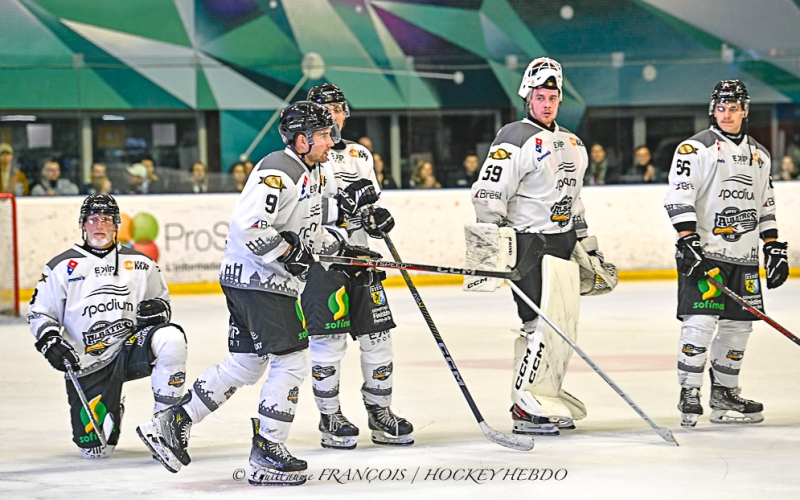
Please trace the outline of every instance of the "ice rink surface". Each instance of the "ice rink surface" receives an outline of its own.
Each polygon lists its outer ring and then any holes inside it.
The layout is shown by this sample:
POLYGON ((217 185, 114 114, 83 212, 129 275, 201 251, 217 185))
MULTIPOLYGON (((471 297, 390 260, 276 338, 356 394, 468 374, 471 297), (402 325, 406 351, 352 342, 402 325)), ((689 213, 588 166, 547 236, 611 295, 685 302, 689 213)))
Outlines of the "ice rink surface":
MULTIPOLYGON (((248 419, 256 414, 260 384, 243 388, 219 410, 193 428, 189 449, 193 462, 174 475, 154 461, 135 433, 135 426, 149 419, 153 400, 148 379, 125 385, 126 409, 120 442, 113 457, 100 461, 83 460, 71 442, 64 382, 35 349, 24 319, 0 319, 0 334, 6 354, 0 365, 0 498, 233 498, 377 498, 450 498, 634 499, 800 499, 800 348, 764 323, 758 322, 750 339, 740 380, 743 396, 763 402, 765 422, 750 427, 709 424, 707 376, 702 399, 706 412, 694 430, 681 430, 676 406, 679 392, 675 375, 679 325, 674 316, 676 283, 662 282, 624 282, 609 296, 582 298, 578 343, 656 423, 672 429, 680 447, 665 442, 579 357, 574 356, 563 387, 587 404, 588 417, 558 437, 538 437, 532 452, 511 451, 489 442, 483 436, 407 289, 390 287, 387 293, 398 327, 394 332, 394 410, 414 423, 416 443, 413 447, 381 447, 371 443, 359 390, 361 384, 357 343, 351 342, 343 364, 342 403, 344 413, 362 429, 357 450, 329 450, 319 447, 318 418, 308 379, 301 388, 298 410, 287 446, 294 455, 308 461, 312 479, 302 487, 256 488, 237 478, 248 466, 251 433, 248 419)), ((423 287, 419 290, 487 423, 499 431, 510 432, 510 389, 514 334, 518 322, 508 286, 494 293, 463 293, 459 287, 423 287)), ((226 354, 227 315, 222 295, 178 296, 173 299, 174 320, 184 327, 189 337, 188 383, 226 354)), ((768 315, 800 335, 800 280, 793 279, 779 289, 764 292, 768 315)))

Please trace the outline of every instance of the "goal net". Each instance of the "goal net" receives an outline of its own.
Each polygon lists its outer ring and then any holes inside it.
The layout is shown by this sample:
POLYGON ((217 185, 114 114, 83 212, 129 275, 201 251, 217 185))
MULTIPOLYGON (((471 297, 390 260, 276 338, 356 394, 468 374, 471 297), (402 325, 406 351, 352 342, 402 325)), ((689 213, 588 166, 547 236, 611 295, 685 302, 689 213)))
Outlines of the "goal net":
POLYGON ((16 225, 16 208, 14 196, 9 194, 0 193, 0 315, 18 315, 19 311, 17 238, 16 225))

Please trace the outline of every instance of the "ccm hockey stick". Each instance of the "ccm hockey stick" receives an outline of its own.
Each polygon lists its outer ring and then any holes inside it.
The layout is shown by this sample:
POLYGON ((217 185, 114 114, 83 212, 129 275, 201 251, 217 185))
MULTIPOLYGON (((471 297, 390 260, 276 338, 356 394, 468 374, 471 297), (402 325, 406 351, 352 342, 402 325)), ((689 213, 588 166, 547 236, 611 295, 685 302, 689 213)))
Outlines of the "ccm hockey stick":
POLYGON ((338 256, 314 255, 315 259, 319 262, 348 265, 363 267, 371 267, 389 269, 397 269, 403 272, 410 270, 459 275, 494 277, 509 280, 518 280, 530 270, 544 250, 544 238, 535 238, 532 246, 524 253, 519 263, 515 268, 508 272, 450 267, 446 267, 422 264, 405 263, 394 257, 398 261, 372 260, 338 256))
POLYGON ((63 361, 67 374, 73 384, 85 411, 103 447, 107 447, 107 441, 103 431, 98 422, 96 417, 76 376, 70 363, 66 360, 63 361))
POLYGON ((636 412, 641 417, 666 441, 679 445, 670 430, 659 426, 607 375, 596 363, 565 334, 546 316, 543 313, 536 304, 513 283, 507 280, 508 284, 514 292, 546 322, 564 341, 574 349, 576 353, 610 385, 614 391, 622 397, 636 412))
POLYGON ((710 286, 720 289, 722 292, 751 313, 774 328, 789 339, 795 344, 800 345, 800 339, 785 328, 757 309, 750 305, 742 298, 725 286, 724 285, 713 280, 709 273, 714 269, 706 273, 705 277, 710 286))
MULTIPOLYGON (((441 352, 464 396, 484 435, 488 440, 505 447, 522 451, 530 451, 534 446, 534 440, 527 436, 520 436, 497 431, 488 426, 481 414, 466 385, 458 369, 428 311, 417 289, 405 268, 399 267, 400 271, 441 352)), ((381 233, 383 238, 393 257, 398 263, 402 262, 400 255, 387 234, 381 233)), ((539 248, 526 252, 535 258, 544 250, 544 241, 542 237, 539 248)))

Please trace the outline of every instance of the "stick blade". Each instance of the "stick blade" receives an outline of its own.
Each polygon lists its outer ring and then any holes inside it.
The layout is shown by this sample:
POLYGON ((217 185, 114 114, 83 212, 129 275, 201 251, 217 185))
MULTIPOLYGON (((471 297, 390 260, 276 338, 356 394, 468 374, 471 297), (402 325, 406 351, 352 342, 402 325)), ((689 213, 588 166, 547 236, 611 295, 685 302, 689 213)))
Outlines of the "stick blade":
POLYGON ((495 443, 508 448, 523 451, 530 451, 534 446, 534 441, 532 437, 502 433, 491 428, 482 420, 479 424, 486 438, 495 443))
POLYGON ((677 446, 680 446, 676 439, 674 437, 673 433, 668 429, 661 427, 653 428, 665 441, 673 443, 677 446))

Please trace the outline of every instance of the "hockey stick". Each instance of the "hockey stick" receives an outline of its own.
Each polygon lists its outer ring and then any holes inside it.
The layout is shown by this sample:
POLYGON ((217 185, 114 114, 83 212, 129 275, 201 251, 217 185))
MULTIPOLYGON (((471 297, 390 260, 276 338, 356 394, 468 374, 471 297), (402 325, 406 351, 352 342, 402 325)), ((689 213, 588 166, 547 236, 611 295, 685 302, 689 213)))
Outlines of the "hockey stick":
MULTIPOLYGON (((439 332, 432 319, 417 289, 405 268, 399 267, 405 281, 437 344, 481 429, 487 439, 504 447, 522 451, 530 451, 534 446, 534 440, 527 436, 519 436, 500 432, 493 429, 486 424, 463 379, 439 332)), ((398 263, 402 262, 399 254, 388 235, 381 233, 383 238, 393 257, 398 263)), ((538 251, 539 256, 544 247, 542 237, 541 246, 538 251)), ((535 258, 537 252, 527 251, 535 258)))
POLYGON ((395 256, 396 262, 391 261, 375 260, 323 255, 314 255, 315 259, 320 262, 349 265, 361 267, 370 267, 392 269, 397 269, 403 272, 409 270, 460 275, 494 277, 509 280, 518 280, 532 268, 537 258, 544 251, 544 238, 536 238, 531 246, 525 253, 517 266, 509 272, 436 266, 432 265, 406 263, 402 262, 395 256))
POLYGON ((507 281, 512 290, 548 324, 564 341, 574 349, 576 353, 610 385, 614 391, 622 397, 665 441, 679 445, 670 430, 659 426, 634 402, 596 363, 565 334, 542 312, 530 298, 526 295, 511 281, 507 281))
POLYGON ((103 447, 107 447, 107 441, 102 429, 99 424, 95 415, 76 376, 70 363, 65 359, 63 362, 68 376, 72 382, 87 415, 103 447))
POLYGON ((721 283, 716 282, 716 280, 710 279, 709 272, 704 273, 708 283, 712 286, 720 289, 725 294, 748 311, 774 328, 793 342, 798 345, 800 345, 800 338, 794 335, 785 328, 757 309, 750 305, 742 298, 721 283))

